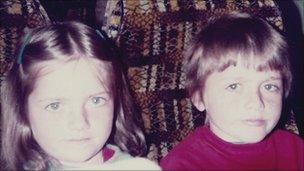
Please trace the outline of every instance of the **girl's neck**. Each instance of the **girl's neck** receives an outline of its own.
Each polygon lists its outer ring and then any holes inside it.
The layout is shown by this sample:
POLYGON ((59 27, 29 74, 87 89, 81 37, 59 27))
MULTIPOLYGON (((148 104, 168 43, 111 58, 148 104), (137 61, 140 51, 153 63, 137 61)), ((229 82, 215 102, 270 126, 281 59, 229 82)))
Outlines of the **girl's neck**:
POLYGON ((102 165, 103 161, 102 151, 99 152, 94 156, 88 160, 80 162, 61 161, 59 162, 61 162, 61 166, 59 166, 63 169, 70 169, 77 168, 86 170, 84 169, 86 168, 90 168, 94 166, 98 166, 102 165))

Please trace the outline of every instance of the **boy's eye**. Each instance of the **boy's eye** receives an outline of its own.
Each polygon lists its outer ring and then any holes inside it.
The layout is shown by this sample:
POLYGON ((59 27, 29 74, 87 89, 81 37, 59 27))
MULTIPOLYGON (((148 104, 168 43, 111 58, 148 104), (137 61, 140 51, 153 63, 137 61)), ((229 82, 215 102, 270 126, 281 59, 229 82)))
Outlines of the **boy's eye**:
POLYGON ((264 84, 264 88, 268 91, 273 92, 279 91, 280 90, 279 86, 272 84, 267 84, 265 86, 264 84))
POLYGON ((226 90, 233 91, 239 88, 240 86, 240 84, 236 83, 232 83, 234 84, 231 84, 225 88, 228 89, 226 90))
POLYGON ((60 102, 54 102, 50 104, 45 107, 46 110, 51 111, 58 111, 60 108, 61 107, 60 102))

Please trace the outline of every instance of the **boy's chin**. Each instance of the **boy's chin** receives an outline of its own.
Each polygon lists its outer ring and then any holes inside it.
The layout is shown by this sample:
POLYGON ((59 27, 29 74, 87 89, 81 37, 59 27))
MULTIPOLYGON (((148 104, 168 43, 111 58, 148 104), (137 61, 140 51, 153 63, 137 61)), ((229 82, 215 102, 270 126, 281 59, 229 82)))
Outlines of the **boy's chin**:
POLYGON ((265 138, 267 134, 249 134, 249 132, 245 133, 239 134, 230 134, 230 136, 226 137, 220 137, 223 139, 226 141, 227 141, 234 144, 252 144, 257 143, 261 141, 265 138), (225 139, 226 138, 228 139, 225 139))
POLYGON ((243 142, 243 144, 251 144, 260 142, 264 140, 265 138, 269 133, 265 128, 254 128, 250 129, 243 129, 242 131, 238 131, 234 132, 236 136, 241 141, 239 142, 243 142))
POLYGON ((247 131, 241 133, 237 132, 230 132, 230 134, 222 134, 220 135, 216 134, 218 137, 227 142, 229 142, 233 144, 250 144, 257 143, 263 140, 267 135, 268 134, 259 132, 253 133, 247 130, 247 131))
POLYGON ((250 136, 242 137, 242 138, 241 141, 242 139, 242 144, 252 144, 257 143, 261 141, 265 138, 266 135, 261 135, 257 136, 250 136))

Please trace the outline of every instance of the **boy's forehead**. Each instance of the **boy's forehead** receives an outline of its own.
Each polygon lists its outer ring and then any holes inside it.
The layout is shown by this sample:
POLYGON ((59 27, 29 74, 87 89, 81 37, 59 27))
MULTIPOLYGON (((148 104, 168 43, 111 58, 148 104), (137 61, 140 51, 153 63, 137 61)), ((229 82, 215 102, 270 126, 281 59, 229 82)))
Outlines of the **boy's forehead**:
POLYGON ((254 68, 245 66, 240 64, 236 64, 238 65, 231 65, 222 71, 217 71, 212 74, 219 78, 219 80, 226 79, 233 79, 231 78, 238 79, 236 78, 242 79, 246 79, 269 80, 282 79, 281 72, 279 71, 273 70, 267 69, 269 70, 263 70, 261 71, 254 68))
POLYGON ((272 56, 275 54, 265 54, 263 53, 257 54, 252 51, 242 52, 244 51, 237 51, 233 50, 225 54, 221 54, 216 60, 215 64, 216 64, 215 68, 217 68, 214 70, 222 71, 231 66, 242 66, 251 69, 259 71, 279 71, 280 73, 281 67, 279 67, 284 65, 284 64, 280 62, 274 57, 272 56))

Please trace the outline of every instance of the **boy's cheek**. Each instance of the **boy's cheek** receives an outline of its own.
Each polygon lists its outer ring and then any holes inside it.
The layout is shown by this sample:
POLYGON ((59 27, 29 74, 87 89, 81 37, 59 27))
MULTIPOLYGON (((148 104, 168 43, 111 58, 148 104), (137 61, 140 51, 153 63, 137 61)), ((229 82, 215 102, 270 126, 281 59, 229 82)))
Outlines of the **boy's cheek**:
POLYGON ((235 106, 239 108, 240 107, 242 106, 240 106, 244 101, 242 97, 238 95, 234 94, 232 94, 222 93, 222 94, 217 96, 214 100, 213 100, 215 104, 216 102, 218 106, 231 108, 231 107, 235 106))
POLYGON ((273 95, 269 96, 264 96, 263 101, 264 99, 264 104, 265 108, 275 108, 279 110, 281 110, 283 102, 283 98, 282 95, 273 95))

